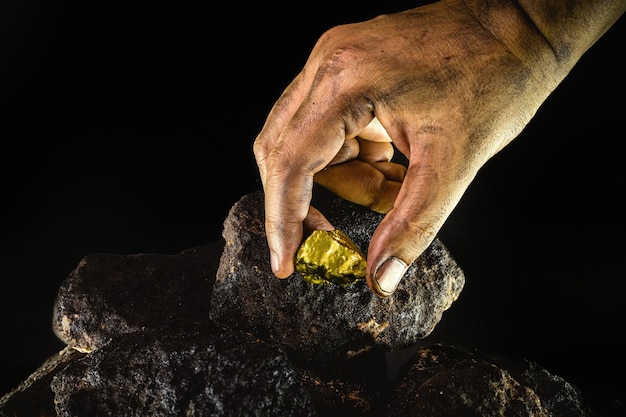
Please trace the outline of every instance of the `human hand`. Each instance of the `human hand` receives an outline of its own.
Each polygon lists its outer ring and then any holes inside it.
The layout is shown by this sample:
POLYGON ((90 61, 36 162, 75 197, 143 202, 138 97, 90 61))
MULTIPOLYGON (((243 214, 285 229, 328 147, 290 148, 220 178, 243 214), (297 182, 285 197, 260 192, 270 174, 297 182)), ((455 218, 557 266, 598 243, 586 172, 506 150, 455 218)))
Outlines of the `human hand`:
POLYGON ((266 231, 274 275, 282 279, 294 272, 293 257, 303 238, 304 228, 330 230, 332 226, 319 211, 310 206, 313 183, 317 182, 343 198, 386 214, 374 233, 367 252, 367 283, 378 296, 386 297, 393 293, 407 268, 430 244, 483 164, 519 134, 540 106, 594 39, 571 44, 568 57, 560 58, 552 43, 529 21, 527 13, 514 2, 503 2, 495 7, 471 7, 462 1, 441 1, 400 13, 381 16, 365 22, 338 26, 327 31, 317 42, 304 67, 275 104, 254 144, 254 151, 265 193, 266 231), (408 169, 392 162, 394 146, 408 158, 408 169))

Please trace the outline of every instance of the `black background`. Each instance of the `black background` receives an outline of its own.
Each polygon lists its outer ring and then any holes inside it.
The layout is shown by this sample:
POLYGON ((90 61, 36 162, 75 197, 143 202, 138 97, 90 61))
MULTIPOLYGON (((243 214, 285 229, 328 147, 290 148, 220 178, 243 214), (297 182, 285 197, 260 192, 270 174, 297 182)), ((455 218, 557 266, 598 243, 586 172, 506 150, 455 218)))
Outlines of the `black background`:
MULTIPOLYGON (((140 2, 58 1, 54 5, 27 1, 0 3, 0 124, 2 169, 2 223, 0 235, 0 343, 0 396, 14 387, 63 346, 51 331, 51 312, 58 287, 84 256, 91 253, 173 253, 218 240, 229 208, 243 195, 260 187, 251 146, 272 104, 302 66, 316 39, 332 25, 365 19, 415 6, 408 2, 319 3, 295 7, 273 4, 243 6, 234 2, 215 9, 202 2, 144 3, 140 2)), ((626 119, 623 71, 625 22, 623 17, 584 57, 543 106, 519 138, 486 164, 439 235, 465 272, 467 283, 460 297, 425 342, 443 341, 489 352, 522 355, 587 390, 608 396, 621 395, 624 363, 621 343, 625 326, 625 257, 623 124, 626 119)))

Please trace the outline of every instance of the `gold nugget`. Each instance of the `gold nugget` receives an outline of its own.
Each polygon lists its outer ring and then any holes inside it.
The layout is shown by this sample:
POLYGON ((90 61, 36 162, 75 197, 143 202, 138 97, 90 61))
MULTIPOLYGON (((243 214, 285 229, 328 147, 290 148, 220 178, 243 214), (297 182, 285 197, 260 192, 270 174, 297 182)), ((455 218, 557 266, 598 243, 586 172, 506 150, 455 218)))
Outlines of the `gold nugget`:
POLYGON ((301 244, 296 254, 295 261, 296 270, 301 274, 306 281, 315 284, 328 284, 333 283, 347 286, 365 277, 366 269, 366 260, 365 256, 356 245, 352 242, 348 236, 339 230, 328 231, 316 230, 301 244))

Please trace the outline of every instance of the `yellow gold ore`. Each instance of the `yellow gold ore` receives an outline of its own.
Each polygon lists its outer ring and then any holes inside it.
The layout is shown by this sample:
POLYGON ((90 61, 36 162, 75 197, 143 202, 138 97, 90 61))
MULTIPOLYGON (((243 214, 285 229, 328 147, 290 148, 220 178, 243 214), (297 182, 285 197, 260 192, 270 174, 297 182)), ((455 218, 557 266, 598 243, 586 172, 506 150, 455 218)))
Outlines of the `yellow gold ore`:
POLYGON ((339 230, 328 231, 316 230, 301 244, 296 254, 295 261, 296 270, 301 274, 306 281, 315 284, 328 284, 333 283, 347 286, 365 277, 366 269, 366 260, 365 256, 356 245, 352 242, 348 236, 339 230))

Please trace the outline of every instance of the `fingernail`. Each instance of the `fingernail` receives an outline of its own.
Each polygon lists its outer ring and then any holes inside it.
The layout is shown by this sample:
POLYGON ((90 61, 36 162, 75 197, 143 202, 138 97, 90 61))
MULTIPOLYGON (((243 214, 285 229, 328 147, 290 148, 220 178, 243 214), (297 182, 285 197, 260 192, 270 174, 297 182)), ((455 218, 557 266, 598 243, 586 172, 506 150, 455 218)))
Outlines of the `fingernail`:
POLYGON ((380 265, 375 274, 374 281, 377 287, 379 294, 384 297, 387 297, 394 293, 399 283, 408 267, 403 261, 395 257, 390 257, 381 265, 380 265))
POLYGON ((272 270, 275 273, 279 271, 280 269, 280 259, 277 254, 272 251, 270 253, 270 262, 272 270))

